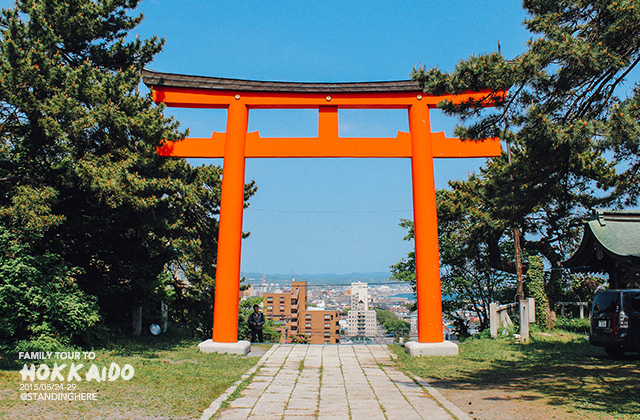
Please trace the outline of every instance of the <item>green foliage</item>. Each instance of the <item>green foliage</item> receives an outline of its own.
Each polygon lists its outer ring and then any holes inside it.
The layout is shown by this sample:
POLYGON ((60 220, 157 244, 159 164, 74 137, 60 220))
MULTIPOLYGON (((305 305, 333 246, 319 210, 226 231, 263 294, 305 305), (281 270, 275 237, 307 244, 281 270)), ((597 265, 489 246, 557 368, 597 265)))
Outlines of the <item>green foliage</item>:
MULTIPOLYGON (((30 244, 21 263, 8 253, 6 266, 13 286, 31 290, 38 312, 51 304, 50 312, 67 311, 65 317, 73 327, 63 327, 51 321, 37 321, 39 331, 21 330, 30 337, 77 334, 97 323, 96 309, 104 323, 115 331, 130 331, 132 309, 137 306, 156 307, 160 300, 171 301, 172 321, 211 332, 202 314, 211 315, 215 273, 221 168, 211 166, 191 167, 185 160, 159 158, 155 149, 163 140, 172 141, 184 137, 176 122, 163 116, 163 107, 154 105, 151 96, 139 94, 140 72, 162 48, 163 42, 155 37, 146 40, 126 36, 143 18, 131 12, 139 0, 96 1, 88 0, 18 0, 14 8, 0 12, 0 223, 18 245, 30 244), (180 267, 186 274, 186 280, 164 274, 168 267, 180 267), (31 267, 29 280, 21 279, 24 265, 31 267)), ((19 312, 23 319, 43 319, 32 309, 19 312)), ((246 188, 246 199, 256 190, 252 183, 246 188)), ((1 306, 0 311, 11 311, 11 306, 1 306)))
POLYGON ((303 334, 298 334, 294 336, 291 336, 289 339, 290 343, 295 344, 307 344, 309 343, 309 339, 303 334))
POLYGON ((612 150, 616 161, 621 167, 625 168, 619 179, 619 191, 630 191, 624 202, 625 205, 635 205, 640 194, 640 89, 636 86, 632 95, 614 106, 608 120, 609 131, 603 145, 612 150))
MULTIPOLYGON (((32 340, 25 340, 16 342, 15 345, 10 348, 10 356, 16 356, 11 359, 3 357, 2 362, 7 364, 8 366, 22 366, 25 360, 21 360, 18 356, 18 352, 32 352, 35 354, 40 354, 43 352, 70 352, 77 351, 76 348, 65 344, 61 342, 57 339, 46 335, 42 335, 37 338, 32 340)), ((45 359, 34 359, 46 364, 49 359, 43 358, 45 359)))
POLYGON ((526 52, 511 59, 504 58, 499 52, 473 56, 461 61, 450 74, 434 69, 416 68, 413 75, 427 93, 461 93, 468 90, 484 90, 488 93, 480 103, 497 105, 492 109, 478 107, 478 100, 456 105, 448 101, 439 105, 446 113, 458 116, 463 125, 455 133, 466 140, 498 136, 508 144, 511 153, 490 159, 477 175, 471 175, 467 181, 452 183, 452 196, 457 203, 464 206, 467 192, 477 197, 473 210, 483 217, 476 218, 473 239, 483 243, 488 253, 487 261, 493 268, 510 273, 516 272, 512 257, 503 255, 500 244, 508 240, 514 226, 521 230, 523 249, 544 258, 552 268, 546 290, 550 304, 562 298, 564 278, 558 268, 575 247, 582 231, 582 220, 594 208, 637 203, 638 194, 640 113, 638 89, 625 89, 624 81, 640 62, 640 9, 625 1, 614 2, 571 0, 559 2, 531 0, 522 2, 528 14, 525 24, 533 35, 526 52), (499 93, 508 90, 504 97, 499 93))
POLYGON ((541 258, 537 256, 529 256, 529 268, 527 272, 526 287, 529 296, 533 297, 535 300, 535 312, 537 325, 542 328, 550 328, 553 326, 551 317, 551 313, 548 300, 544 288, 545 284, 544 279, 543 263, 541 258))
POLYGON ((586 273, 578 273, 571 276, 571 280, 567 288, 566 294, 563 299, 564 301, 587 302, 591 302, 597 290, 605 284, 606 280, 602 275, 597 275, 586 273))
MULTIPOLYGON (((391 267, 392 277, 394 280, 406 282, 412 285, 415 291, 416 278, 415 255, 415 251, 410 251, 406 257, 391 267)), ((414 237, 414 225, 412 220, 401 219, 399 226, 405 229, 407 229, 408 233, 403 239, 405 241, 413 241, 414 237)))
POLYGON ((394 337, 398 337, 406 335, 410 330, 410 325, 408 322, 401 320, 392 312, 384 310, 375 309, 376 313, 376 319, 379 324, 389 333, 394 335, 394 337))
POLYGON ((280 338, 281 338, 282 334, 276 330, 277 326, 275 322, 271 319, 267 319, 263 327, 263 334, 265 342, 270 343, 275 343, 279 342, 280 338))
MULTIPOLYGON (((476 340, 492 339, 491 336, 491 331, 488 329, 486 329, 473 335, 469 337, 469 339, 476 340)), ((500 337, 500 335, 497 336, 500 337)))
POLYGON ((74 271, 69 269, 59 256, 46 252, 41 255, 34 255, 29 244, 21 244, 0 222, 0 342, 19 341, 18 347, 28 346, 29 339, 35 339, 34 343, 48 348, 52 346, 84 343, 84 334, 100 321, 95 298, 86 294, 78 287, 74 271), (47 341, 53 344, 45 346, 47 341))
POLYGON ((588 318, 584 318, 582 319, 578 318, 574 318, 558 317, 554 324, 555 328, 562 330, 571 332, 576 333, 585 334, 585 335, 589 334, 590 327, 590 323, 588 318))

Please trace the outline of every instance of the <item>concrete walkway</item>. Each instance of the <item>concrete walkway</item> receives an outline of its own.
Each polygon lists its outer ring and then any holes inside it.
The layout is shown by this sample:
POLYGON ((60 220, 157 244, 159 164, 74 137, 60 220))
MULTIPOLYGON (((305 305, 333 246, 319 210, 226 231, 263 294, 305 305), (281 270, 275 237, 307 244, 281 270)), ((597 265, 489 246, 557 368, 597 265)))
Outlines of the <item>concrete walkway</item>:
POLYGON ((470 420, 469 416, 447 400, 433 388, 419 378, 412 379, 399 370, 392 354, 385 345, 274 345, 244 378, 248 385, 238 388, 242 380, 221 395, 203 414, 202 419, 210 418, 224 420, 246 419, 267 420, 276 419, 379 420, 448 419, 470 420))

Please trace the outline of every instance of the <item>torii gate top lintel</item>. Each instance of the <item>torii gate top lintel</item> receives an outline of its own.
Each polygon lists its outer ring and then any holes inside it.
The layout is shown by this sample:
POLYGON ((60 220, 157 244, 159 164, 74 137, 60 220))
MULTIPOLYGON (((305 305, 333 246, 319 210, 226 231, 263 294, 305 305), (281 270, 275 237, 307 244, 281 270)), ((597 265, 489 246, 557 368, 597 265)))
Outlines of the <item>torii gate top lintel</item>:
POLYGON ((442 314, 433 158, 446 157, 485 157, 501 155, 499 138, 463 142, 458 139, 431 132, 429 111, 445 99, 457 103, 472 100, 479 106, 494 106, 492 99, 501 96, 487 91, 448 95, 426 95, 414 81, 348 83, 309 83, 267 82, 172 74, 143 70, 143 82, 152 90, 154 101, 170 106, 190 108, 227 108, 227 125, 225 133, 215 133, 209 138, 189 138, 176 142, 167 142, 157 149, 162 156, 224 158, 221 197, 212 342, 225 344, 238 342, 238 306, 244 196, 245 159, 255 157, 402 157, 411 159, 413 193, 418 336, 419 343, 443 343, 442 314), (288 109, 303 108, 318 109, 318 136, 309 138, 263 138, 256 132, 247 134, 249 110, 256 108, 288 109), (409 133, 398 132, 396 137, 380 138, 339 137, 338 112, 341 108, 370 109, 404 109, 408 111, 409 133))
MULTIPOLYGON (((325 95, 340 95, 331 99, 345 99, 345 95, 352 97, 351 105, 356 104, 365 97, 379 97, 396 98, 388 102, 374 104, 363 102, 360 106, 368 105, 382 108, 405 107, 410 106, 413 100, 424 100, 431 108, 435 108, 440 101, 448 99, 457 102, 472 97, 476 99, 486 98, 491 91, 485 90, 454 95, 425 95, 415 80, 357 82, 302 82, 262 81, 202 76, 185 75, 159 72, 145 69, 142 72, 144 83, 153 90, 160 92, 194 90, 205 90, 211 93, 217 91, 249 94, 252 99, 248 102, 250 106, 267 105, 254 102, 256 97, 269 97, 304 95, 309 98, 319 100, 319 105, 329 105, 325 95)), ((312 107, 312 102, 298 104, 312 107)), ((282 104, 271 104, 273 108, 277 108, 282 104)), ((491 106, 490 99, 485 106, 491 106)))
MULTIPOLYGON (((338 109, 407 109, 411 107, 424 108, 425 113, 445 99, 457 103, 471 99, 482 102, 486 107, 493 104, 489 90, 455 95, 426 95, 420 89, 417 82, 409 80, 397 81, 342 83, 314 83, 259 81, 200 76, 181 75, 144 70, 142 74, 144 82, 152 90, 154 101, 171 107, 202 108, 228 108, 233 105, 241 105, 248 109, 286 109, 307 108, 318 109, 318 136, 311 138, 261 138, 258 132, 247 133, 245 158, 290 157, 379 157, 410 158, 412 154, 410 133, 398 132, 397 137, 387 138, 338 137, 338 109)), ((447 138, 443 132, 431 133, 434 158, 484 157, 500 155, 499 139, 493 138, 478 142, 462 142, 456 138, 447 138)), ((200 158, 223 158, 226 133, 214 132, 210 138, 189 138, 179 142, 167 143, 159 148, 159 155, 200 158)))

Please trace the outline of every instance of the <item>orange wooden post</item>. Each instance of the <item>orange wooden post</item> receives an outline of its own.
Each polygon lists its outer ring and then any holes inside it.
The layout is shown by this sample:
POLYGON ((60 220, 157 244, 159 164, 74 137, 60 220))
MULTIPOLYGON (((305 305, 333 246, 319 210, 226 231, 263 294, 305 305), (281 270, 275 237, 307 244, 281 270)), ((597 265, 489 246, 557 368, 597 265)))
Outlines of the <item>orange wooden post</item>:
POLYGON ((228 107, 226 138, 224 148, 224 160, 222 181, 216 278, 212 341, 219 343, 233 343, 238 341, 238 312, 243 210, 244 204, 245 148, 246 133, 248 124, 248 109, 243 103, 233 102, 228 107))
POLYGON ((418 329, 418 343, 438 343, 443 341, 442 326, 442 313, 437 220, 433 161, 432 140, 428 105, 424 102, 417 102, 409 107, 409 121, 412 153, 411 157, 412 169, 415 252, 418 329))

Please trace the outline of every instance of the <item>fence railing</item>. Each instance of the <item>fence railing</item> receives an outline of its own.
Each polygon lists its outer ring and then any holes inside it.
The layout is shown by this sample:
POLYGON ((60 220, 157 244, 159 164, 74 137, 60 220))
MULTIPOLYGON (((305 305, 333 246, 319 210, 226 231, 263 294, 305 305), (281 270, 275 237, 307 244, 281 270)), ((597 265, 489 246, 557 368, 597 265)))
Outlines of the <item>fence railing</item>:
POLYGON ((533 298, 528 298, 519 302, 500 305, 496 303, 491 303, 489 316, 490 318, 490 329, 491 337, 493 338, 497 337, 499 328, 506 328, 514 324, 509 314, 509 311, 515 312, 516 308, 519 308, 519 312, 528 322, 521 323, 520 332, 522 339, 528 339, 529 333, 528 323, 535 323, 535 303, 533 298))
POLYGON ((565 310, 567 306, 578 306, 579 308, 579 317, 580 319, 584 319, 584 309, 589 306, 587 302, 557 302, 556 305, 560 307, 560 315, 564 317, 565 315, 565 310))

